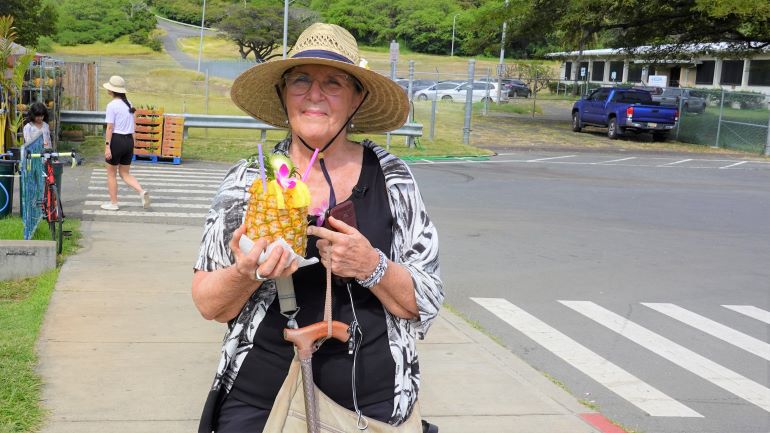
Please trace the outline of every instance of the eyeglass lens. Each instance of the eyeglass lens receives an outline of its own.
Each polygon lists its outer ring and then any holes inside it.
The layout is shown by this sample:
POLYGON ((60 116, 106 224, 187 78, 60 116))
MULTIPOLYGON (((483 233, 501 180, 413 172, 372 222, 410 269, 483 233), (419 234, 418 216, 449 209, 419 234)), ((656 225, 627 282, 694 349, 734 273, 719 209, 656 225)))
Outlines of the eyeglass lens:
POLYGON ((347 74, 336 74, 328 75, 320 79, 316 79, 306 74, 300 73, 293 73, 285 76, 284 78, 287 90, 291 95, 298 96, 306 94, 312 86, 313 81, 318 81, 321 91, 326 94, 332 96, 338 96, 346 86, 350 78, 347 74))

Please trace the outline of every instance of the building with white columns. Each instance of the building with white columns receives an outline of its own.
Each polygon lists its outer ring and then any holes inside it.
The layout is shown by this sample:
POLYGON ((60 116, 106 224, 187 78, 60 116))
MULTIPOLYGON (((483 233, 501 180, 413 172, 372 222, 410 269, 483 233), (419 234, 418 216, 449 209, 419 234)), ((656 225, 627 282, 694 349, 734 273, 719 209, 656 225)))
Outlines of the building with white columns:
MULTIPOLYGON (((629 53, 619 49, 603 49, 550 53, 546 57, 562 60, 560 71, 560 79, 567 81, 578 81, 608 85, 619 83, 648 84, 649 75, 667 76, 667 86, 674 87, 707 88, 723 88, 733 91, 743 91, 760 92, 770 96, 770 50, 764 50, 748 58, 731 55, 727 44, 699 44, 681 59, 664 60, 655 63, 630 57, 629 53)), ((641 47, 637 51, 642 53, 646 47, 641 47)))

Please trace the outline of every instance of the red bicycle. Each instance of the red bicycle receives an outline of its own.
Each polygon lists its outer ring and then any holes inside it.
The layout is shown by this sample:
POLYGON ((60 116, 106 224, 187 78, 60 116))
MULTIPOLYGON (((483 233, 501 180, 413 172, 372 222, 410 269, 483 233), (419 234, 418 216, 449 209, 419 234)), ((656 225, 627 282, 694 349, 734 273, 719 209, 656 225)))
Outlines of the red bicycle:
POLYGON ((64 232, 62 228, 64 219, 64 214, 55 177, 54 163, 58 161, 60 156, 69 156, 72 158, 71 167, 82 164, 82 158, 78 156, 75 152, 64 153, 54 152, 53 149, 45 148, 42 153, 34 154, 30 154, 29 157, 34 158, 42 158, 44 187, 41 203, 42 211, 42 217, 47 221, 52 240, 56 242, 57 248, 57 254, 61 254, 63 249, 63 242, 64 232))

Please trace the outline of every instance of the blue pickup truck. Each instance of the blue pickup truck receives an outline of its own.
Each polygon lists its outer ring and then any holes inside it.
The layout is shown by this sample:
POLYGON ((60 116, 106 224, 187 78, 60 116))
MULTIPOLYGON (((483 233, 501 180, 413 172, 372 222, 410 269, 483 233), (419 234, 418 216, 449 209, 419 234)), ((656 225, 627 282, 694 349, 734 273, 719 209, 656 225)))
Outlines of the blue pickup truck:
POLYGON ((674 128, 679 117, 679 113, 677 107, 663 106, 653 101, 650 92, 643 90, 625 88, 609 87, 597 89, 574 103, 572 110, 572 130, 579 133, 585 125, 604 127, 608 129, 607 136, 612 139, 618 138, 628 131, 636 133, 652 132, 654 141, 664 141, 667 137, 669 132, 674 128))

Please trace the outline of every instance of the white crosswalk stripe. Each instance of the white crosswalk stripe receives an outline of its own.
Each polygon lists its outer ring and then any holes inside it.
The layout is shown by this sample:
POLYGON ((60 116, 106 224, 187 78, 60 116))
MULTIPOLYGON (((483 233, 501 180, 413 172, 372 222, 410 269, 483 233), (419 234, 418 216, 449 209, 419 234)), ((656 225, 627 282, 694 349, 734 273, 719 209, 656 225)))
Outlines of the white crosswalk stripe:
POLYGON ((704 357, 674 342, 590 301, 568 301, 564 300, 559 302, 590 319, 600 324, 635 343, 723 389, 769 412, 770 412, 770 389, 704 357))
MULTIPOLYGON (((746 407, 757 407, 770 413, 770 389, 764 381, 757 382, 755 377, 747 377, 671 340, 593 302, 568 300, 555 301, 648 351, 650 358, 631 366, 618 367, 612 359, 619 355, 617 345, 589 349, 579 341, 587 336, 571 337, 522 308, 502 298, 485 298, 471 297, 470 299, 575 369, 652 417, 708 418, 710 412, 698 412, 647 382, 661 383, 670 388, 671 371, 661 370, 659 374, 646 367, 661 364, 653 358, 661 358, 713 385, 747 402, 746 407), (639 367, 643 365, 646 382, 635 375, 639 367)), ((673 303, 640 302, 647 308, 676 320, 666 323, 674 334, 685 327, 705 333, 723 345, 718 354, 725 348, 744 354, 741 359, 755 355, 760 364, 770 360, 770 343, 744 333, 673 303)), ((770 323, 770 312, 750 305, 723 305, 721 306, 765 323, 770 323)), ((698 402, 698 397, 679 394, 677 398, 685 398, 689 402, 698 402)), ((754 367, 746 370, 756 377, 754 367)))
POLYGON ((673 304, 667 303, 642 303, 642 304, 659 312, 691 326, 758 356, 770 361, 770 344, 740 332, 707 318, 673 304))
POLYGON ((139 217, 162 221, 178 219, 190 220, 194 219, 203 220, 205 217, 218 188, 227 171, 226 169, 205 169, 163 166, 132 166, 131 173, 150 194, 151 204, 148 209, 144 209, 137 193, 118 178, 118 211, 101 210, 101 205, 110 201, 108 192, 106 170, 97 168, 92 171, 87 195, 83 205, 83 215, 89 215, 97 219, 105 219, 125 217, 139 217))
POLYGON ((702 417, 702 415, 677 401, 602 357, 513 304, 504 299, 494 298, 471 298, 471 299, 573 366, 612 391, 652 416, 681 417, 702 417))
POLYGON ((723 305, 723 307, 730 309, 737 312, 765 323, 770 324, 770 311, 763 310, 754 306, 738 305, 723 305))

